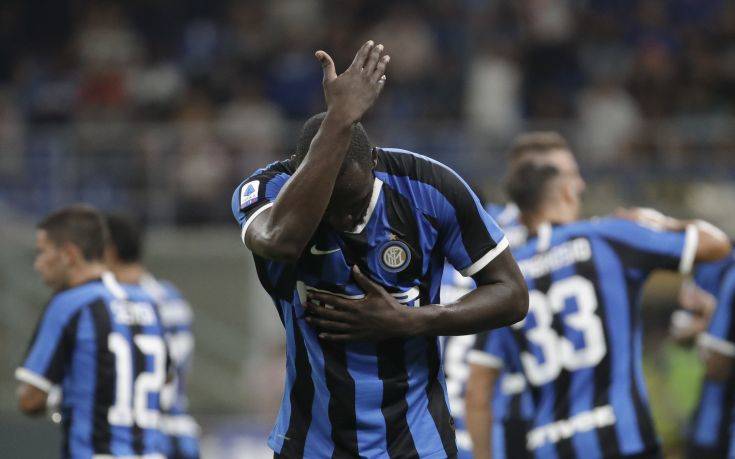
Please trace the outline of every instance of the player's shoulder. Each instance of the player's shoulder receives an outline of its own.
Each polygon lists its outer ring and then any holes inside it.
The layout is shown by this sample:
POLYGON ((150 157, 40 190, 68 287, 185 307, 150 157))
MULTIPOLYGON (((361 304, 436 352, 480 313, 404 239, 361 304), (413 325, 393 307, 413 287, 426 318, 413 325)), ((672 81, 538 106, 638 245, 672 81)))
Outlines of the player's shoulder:
POLYGON ((419 183, 428 184, 441 187, 443 183, 442 179, 446 180, 447 177, 458 178, 457 174, 450 168, 444 164, 438 161, 428 157, 408 150, 396 148, 376 148, 378 156, 378 163, 376 167, 376 172, 382 172, 387 175, 395 177, 404 177, 419 183))
POLYGON ((377 148, 378 160, 375 170, 375 175, 386 184, 411 200, 416 207, 428 213, 438 215, 442 210, 447 210, 447 203, 455 209, 468 206, 473 198, 468 185, 454 170, 442 163, 431 158, 406 150, 394 148, 377 148))
POLYGON ((722 280, 729 271, 735 272, 735 250, 724 259, 712 262, 699 263, 695 265, 693 272, 693 280, 699 287, 714 295, 716 295, 722 280))
POLYGON ((83 308, 100 301, 107 302, 111 299, 111 294, 100 280, 95 280, 83 284, 65 289, 54 294, 45 309, 47 314, 61 315, 62 316, 73 315, 83 308))

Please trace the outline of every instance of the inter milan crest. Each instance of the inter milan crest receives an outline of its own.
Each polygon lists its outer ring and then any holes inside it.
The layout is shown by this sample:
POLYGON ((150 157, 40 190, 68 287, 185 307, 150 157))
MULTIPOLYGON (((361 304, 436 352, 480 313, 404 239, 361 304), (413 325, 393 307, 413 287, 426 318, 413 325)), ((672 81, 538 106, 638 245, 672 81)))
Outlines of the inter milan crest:
POLYGON ((379 250, 380 256, 380 263, 384 269, 390 272, 399 272, 404 270, 408 265, 411 259, 411 253, 408 245, 401 241, 396 239, 394 235, 391 235, 391 240, 383 244, 379 250))

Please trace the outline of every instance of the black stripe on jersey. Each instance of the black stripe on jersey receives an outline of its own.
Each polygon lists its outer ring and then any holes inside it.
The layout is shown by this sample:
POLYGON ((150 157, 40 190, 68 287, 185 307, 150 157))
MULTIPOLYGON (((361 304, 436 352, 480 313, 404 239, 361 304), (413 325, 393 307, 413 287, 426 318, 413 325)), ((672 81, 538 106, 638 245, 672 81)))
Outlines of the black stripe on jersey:
POLYGON ((476 261, 497 245, 489 235, 473 197, 472 193, 457 175, 447 167, 409 153, 393 153, 378 148, 378 163, 375 170, 398 176, 403 176, 434 187, 444 196, 454 209, 460 230, 464 247, 472 262, 476 261))
MULTIPOLYGON (((254 262, 258 278, 266 292, 277 299, 289 302, 292 300, 296 279, 295 265, 270 261, 253 253, 254 262), (271 276, 268 271, 268 264, 281 265, 282 271, 275 282, 271 282, 271 276)), ((282 323, 283 321, 282 313, 279 306, 278 308, 282 323)))
POLYGON ((645 252, 644 250, 632 247, 620 241, 606 238, 605 241, 611 246, 623 265, 626 267, 638 267, 646 271, 650 271, 654 269, 666 269, 676 271, 680 263, 680 257, 668 256, 651 252, 645 252))
POLYGON ((96 454, 110 454, 111 430, 107 419, 109 409, 114 403, 116 384, 115 358, 108 346, 108 338, 111 332, 111 320, 105 302, 101 299, 91 304, 89 308, 93 319, 96 339, 96 364, 95 387, 93 411, 92 442, 93 449, 96 454))
MULTIPOLYGON (((603 334, 607 351, 602 359, 594 369, 594 382, 593 405, 597 407, 609 405, 611 401, 609 391, 612 374, 611 351, 614 347, 606 330, 607 324, 607 308, 599 286, 599 274, 594 263, 594 258, 581 263, 577 264, 577 273, 591 282, 598 299, 598 306, 595 312, 603 325, 603 334)), ((616 457, 621 453, 616 432, 615 424, 596 429, 597 440, 604 456, 616 457)))
POLYGON ((455 436, 454 421, 451 415, 444 396, 444 392, 439 380, 439 376, 441 361, 439 354, 439 348, 436 338, 430 337, 426 337, 427 357, 427 364, 429 372, 426 392, 428 400, 428 408, 439 434, 445 453, 451 457, 458 452, 455 441, 455 436))
POLYGON ((484 331, 476 335, 475 341, 473 345, 473 349, 479 351, 486 352, 486 346, 490 335, 490 331, 484 331))
POLYGON ((410 458, 419 457, 406 418, 408 407, 406 396, 408 389, 408 376, 405 364, 405 357, 402 339, 393 339, 380 342, 376 346, 376 351, 378 362, 378 374, 383 384, 383 394, 381 409, 386 424, 386 439, 389 456, 393 458, 410 458))
MULTIPOLYGON (((290 403, 291 409, 288 429, 284 436, 284 440, 280 455, 289 458, 303 458, 306 438, 312 419, 312 407, 315 391, 311 375, 312 371, 303 339, 298 323, 294 319, 292 323, 295 346, 295 362, 296 376, 290 394, 290 403)), ((290 304, 286 307, 294 308, 290 304)))
POLYGON ((44 375, 48 380, 54 383, 60 383, 63 378, 70 363, 76 339, 78 325, 82 310, 80 308, 65 326, 60 339, 44 375))
POLYGON ((385 184, 382 189, 383 189, 386 214, 390 229, 400 240, 407 244, 411 252, 411 260, 408 267, 397 273, 397 283, 404 285, 422 277, 423 258, 422 253, 419 249, 421 245, 418 223, 415 216, 414 208, 408 199, 385 184))
POLYGON ((73 420, 73 409, 62 409, 62 458, 66 459, 71 458, 70 441, 70 433, 71 427, 73 420))
MULTIPOLYGON (((132 350, 132 363, 133 377, 132 382, 137 381, 138 376, 146 371, 146 358, 135 343, 133 343, 132 350)), ((145 452, 144 437, 144 431, 138 426, 137 422, 134 422, 131 428, 132 434, 132 447, 134 454, 141 455, 145 452)), ((134 340, 136 336, 140 334, 142 330, 141 326, 137 324, 130 326, 130 333, 134 340)), ((154 307, 154 311, 159 308, 154 307)))
POLYGON ((326 384, 330 395, 328 407, 328 414, 332 427, 331 436, 334 446, 332 458, 337 459, 359 457, 357 438, 355 402, 355 383, 347 369, 347 358, 344 344, 338 343, 332 343, 320 341, 324 359, 326 384))
POLYGON ((630 321, 630 342, 629 344, 632 355, 629 368, 630 378, 630 390, 640 435, 644 446, 644 451, 655 449, 659 448, 657 434, 656 434, 651 413, 647 403, 643 401, 640 390, 645 390, 645 387, 639 387, 638 381, 636 377, 635 365, 637 356, 635 355, 636 343, 636 336, 638 331, 641 326, 640 321, 640 309, 637 305, 637 299, 636 297, 637 289, 633 289, 628 286, 628 300, 630 307, 629 313, 630 321))
MULTIPOLYGON (((530 429, 530 423, 519 418, 514 418, 503 422, 503 433, 505 441, 505 456, 510 459, 531 459, 532 455, 526 447, 527 441, 527 434, 530 429)), ((514 396, 514 398, 519 399, 519 396, 514 396)))

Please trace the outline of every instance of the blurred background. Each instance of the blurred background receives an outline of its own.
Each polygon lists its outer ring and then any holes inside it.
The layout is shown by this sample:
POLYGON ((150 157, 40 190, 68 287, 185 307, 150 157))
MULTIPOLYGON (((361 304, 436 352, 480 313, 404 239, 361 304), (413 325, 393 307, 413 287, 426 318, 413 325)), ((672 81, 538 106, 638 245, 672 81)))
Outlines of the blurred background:
MULTIPOLYGON (((257 457, 282 394, 282 331, 273 307, 260 289, 230 211, 231 192, 251 171, 291 153, 302 121, 323 109, 320 66, 312 56, 316 49, 328 50, 341 70, 349 64, 358 46, 368 38, 384 43, 392 57, 386 89, 365 122, 374 144, 410 149, 452 165, 491 201, 501 201, 506 146, 517 133, 529 129, 557 129, 571 140, 588 183, 586 214, 606 214, 619 205, 650 205, 677 216, 707 218, 735 235, 735 3, 724 0, 442 0, 420 1, 355 0, 187 1, 183 0, 73 1, 4 0, 0 5, 0 423, 0 442, 12 457, 52 457, 56 449, 54 425, 23 420, 15 409, 13 371, 21 359, 32 329, 49 294, 32 271, 33 225, 46 212, 80 200, 110 210, 131 212, 149 225, 147 261, 155 273, 178 284, 194 306, 197 349, 190 387, 191 408, 203 426, 205 458, 257 457)), ((679 278, 659 275, 648 287, 644 314, 647 334, 646 363, 659 429, 670 457, 676 457, 702 372, 695 353, 672 346, 665 336, 679 278)))

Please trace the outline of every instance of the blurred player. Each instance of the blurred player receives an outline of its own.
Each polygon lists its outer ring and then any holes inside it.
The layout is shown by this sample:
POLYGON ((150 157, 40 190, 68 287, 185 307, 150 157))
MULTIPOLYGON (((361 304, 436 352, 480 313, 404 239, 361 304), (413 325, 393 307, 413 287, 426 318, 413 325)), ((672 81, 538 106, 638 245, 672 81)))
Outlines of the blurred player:
MULTIPOLYGON (((499 364, 513 372, 521 369, 530 394, 522 401, 534 416, 524 443, 529 457, 543 458, 660 457, 661 453, 650 414, 642 371, 639 299, 642 287, 649 274, 656 269, 678 270, 687 274, 695 261, 713 261, 726 256, 731 248, 727 237, 712 226, 696 221, 682 221, 666 217, 652 210, 637 209, 621 212, 620 217, 574 222, 579 213, 580 199, 578 190, 566 180, 560 170, 552 166, 527 164, 514 171, 508 181, 509 194, 521 210, 521 220, 529 229, 531 236, 527 243, 513 250, 529 286, 530 310, 527 319, 513 326, 494 331, 483 349, 475 349, 470 357, 471 371, 467 391, 467 402, 481 407, 482 394, 492 390, 498 369, 480 363, 499 364)), ((488 442, 473 436, 492 413, 480 416, 467 412, 477 459, 489 456, 488 442)), ((505 445, 510 453, 514 445, 505 445)))
POLYGON ((687 457, 704 459, 733 457, 735 453, 732 430, 735 425, 735 375, 732 370, 735 353, 735 322, 732 317, 735 306, 735 253, 731 253, 729 257, 717 262, 700 264, 694 271, 693 281, 683 284, 680 294, 680 303, 683 309, 676 311, 672 318, 672 335, 680 344, 698 343, 705 366, 705 375, 701 387, 699 401, 692 418, 688 433, 687 457))
POLYGON ((39 224, 36 236, 37 254, 34 266, 45 282, 55 292, 37 326, 23 365, 16 370, 16 378, 21 382, 18 391, 20 410, 29 415, 40 415, 57 402, 49 395, 61 392, 60 412, 64 435, 62 458, 143 457, 147 459, 165 458, 160 452, 161 434, 157 429, 160 416, 159 399, 167 374, 167 356, 162 325, 152 299, 139 288, 132 286, 122 287, 106 269, 103 262, 107 230, 102 216, 90 207, 72 206, 51 214, 39 224))
POLYGON ((348 70, 337 77, 331 58, 321 51, 316 54, 324 66, 324 86, 328 111, 307 121, 294 157, 259 170, 240 185, 233 198, 233 212, 242 228, 243 241, 253 251, 261 283, 273 298, 287 333, 287 379, 282 408, 268 443, 279 457, 411 457, 432 458, 455 457, 456 447, 446 397, 437 336, 472 333, 515 322, 525 315, 526 290, 502 232, 484 211, 474 195, 456 173, 433 160, 402 150, 373 148, 358 121, 375 100, 382 87, 387 56, 382 55, 382 46, 368 42, 361 48, 348 70), (472 276, 479 287, 448 307, 437 306, 442 269, 445 257, 465 275, 472 276))
MULTIPOLYGON (((513 172, 521 165, 529 163, 553 165, 559 169, 567 181, 581 193, 586 185, 580 173, 577 162, 567 142, 560 134, 550 131, 533 131, 517 136, 510 150, 508 170, 513 172)), ((469 370, 468 353, 476 344, 475 335, 444 337, 444 365, 447 389, 451 412, 455 422, 459 458, 472 458, 472 445, 469 434, 466 429, 464 397, 469 370)), ((505 444, 517 444, 516 438, 524 438, 523 428, 529 415, 520 409, 522 392, 517 392, 518 380, 522 375, 511 375, 507 372, 508 377, 498 378, 494 392, 493 436, 499 439, 492 443, 496 449, 496 456, 501 456, 505 444)), ((511 202, 503 205, 491 204, 485 208, 505 232, 511 249, 525 242, 528 231, 520 221, 520 211, 515 203, 511 202)), ((453 302, 475 287, 472 279, 463 276, 446 263, 442 282, 442 303, 453 302)), ((492 331, 482 333, 480 346, 488 339, 492 331)), ((470 411, 475 406, 469 406, 470 411)))
POLYGON ((186 382, 190 371, 194 345, 192 330, 193 315, 189 305, 175 286, 169 282, 162 282, 153 277, 142 263, 143 237, 140 227, 129 218, 113 214, 106 216, 110 237, 106 258, 106 263, 121 283, 138 285, 156 301, 164 327, 169 351, 174 369, 174 378, 165 386, 161 402, 163 412, 160 428, 166 434, 164 450, 168 459, 187 459, 199 457, 198 426, 194 419, 188 414, 188 399, 186 393, 186 382))

